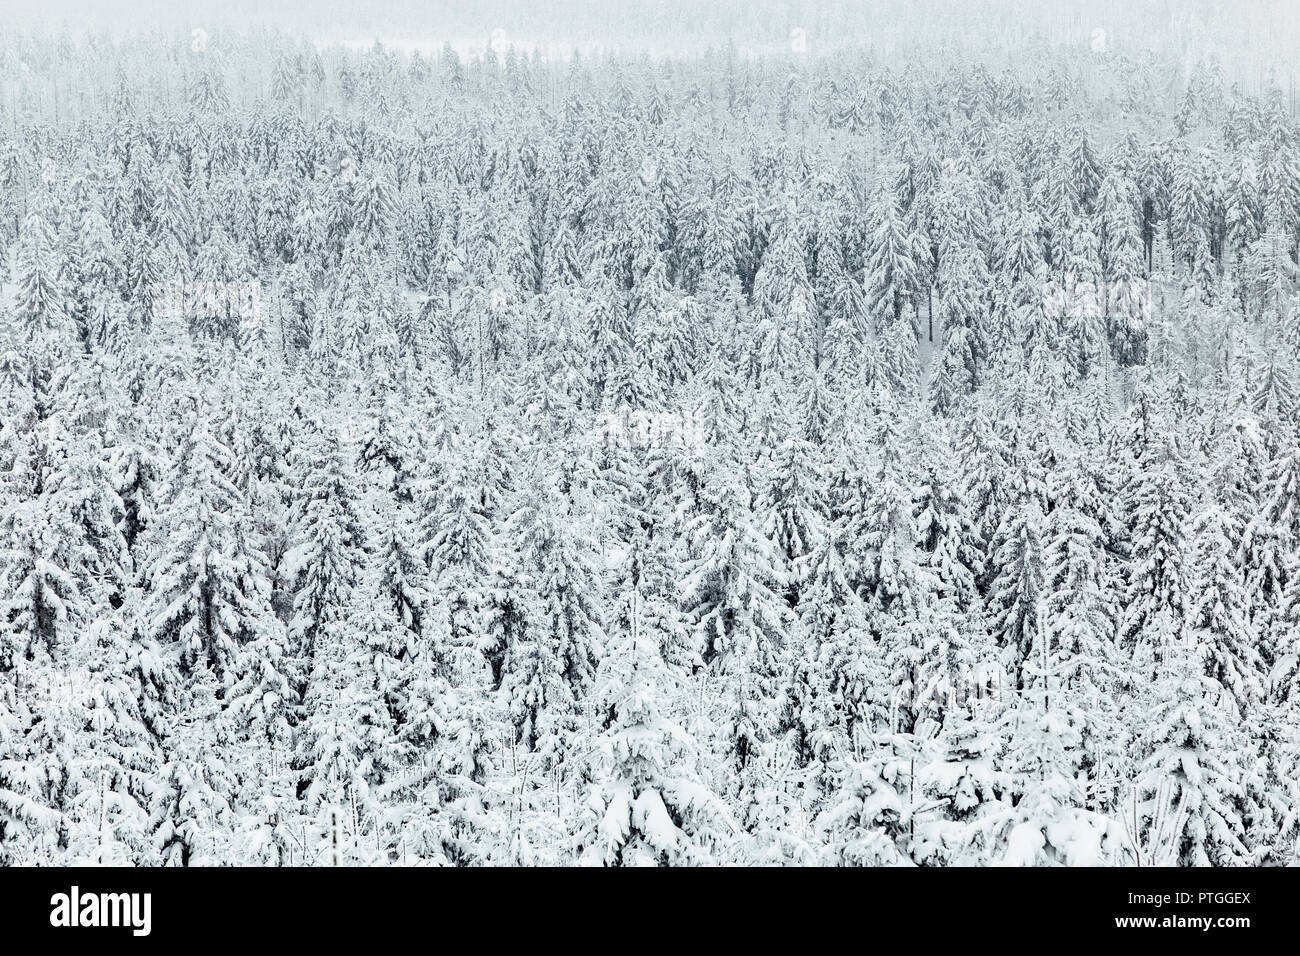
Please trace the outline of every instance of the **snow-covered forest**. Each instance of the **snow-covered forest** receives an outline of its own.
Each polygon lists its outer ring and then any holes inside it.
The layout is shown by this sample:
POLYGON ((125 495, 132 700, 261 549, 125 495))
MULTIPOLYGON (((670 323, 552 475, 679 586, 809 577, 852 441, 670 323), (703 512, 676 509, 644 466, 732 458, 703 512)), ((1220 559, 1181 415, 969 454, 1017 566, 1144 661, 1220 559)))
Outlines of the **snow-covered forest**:
POLYGON ((119 37, 65 28, 0 30, 0 583, 0 864, 414 864, 1277 865, 1296 862, 1300 835, 1300 137, 1290 76, 1169 43, 1140 48, 1084 19, 997 53, 998 21, 966 48, 936 40, 924 57, 780 26, 774 51, 718 41, 678 55, 522 53, 500 32, 471 49, 320 42, 282 30, 160 29, 119 37))

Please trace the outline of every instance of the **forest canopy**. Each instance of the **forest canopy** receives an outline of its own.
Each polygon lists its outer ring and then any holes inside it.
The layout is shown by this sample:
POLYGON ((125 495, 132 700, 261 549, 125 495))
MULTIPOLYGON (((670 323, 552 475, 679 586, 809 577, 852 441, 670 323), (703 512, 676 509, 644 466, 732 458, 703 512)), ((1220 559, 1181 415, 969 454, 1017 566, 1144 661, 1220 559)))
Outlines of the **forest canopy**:
MULTIPOLYGON (((685 51, 625 52, 603 16, 562 55, 529 29, 414 19, 355 26, 354 43, 281 24, 166 23, 151 32, 25 25, 0 32, 0 232, 8 273, 0 303, 0 862, 141 864, 1290 864, 1300 837, 1300 304, 1300 132, 1281 28, 1248 60, 1270 6, 1246 3, 1215 19, 1197 3, 1155 34, 1102 25, 1054 4, 997 48, 995 21, 888 19, 890 4, 774 7, 747 19, 738 3, 684 21, 685 51), (886 26, 866 41, 831 42, 854 17, 886 26)), ((1124 3, 1132 26, 1168 8, 1124 3)), ((625 30, 654 25, 650 9, 629 13, 625 30)))

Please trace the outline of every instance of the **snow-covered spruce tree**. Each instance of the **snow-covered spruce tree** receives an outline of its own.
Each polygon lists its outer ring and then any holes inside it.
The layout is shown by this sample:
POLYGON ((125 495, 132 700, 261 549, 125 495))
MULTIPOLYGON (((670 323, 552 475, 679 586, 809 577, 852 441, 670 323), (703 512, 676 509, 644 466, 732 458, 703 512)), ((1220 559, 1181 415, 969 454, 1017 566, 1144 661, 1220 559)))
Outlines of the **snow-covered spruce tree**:
POLYGON ((327 433, 317 436, 301 457, 302 485, 297 494, 292 519, 292 547, 284 559, 284 572, 293 589, 293 616, 289 623, 290 673, 295 692, 304 693, 313 664, 316 641, 323 627, 345 618, 357 576, 357 559, 362 543, 362 526, 355 507, 356 492, 336 437, 327 433))
POLYGON ((877 331, 906 317, 912 322, 914 332, 919 338, 920 328, 916 320, 914 298, 920 291, 921 277, 929 266, 929 249, 916 231, 906 220, 892 191, 885 187, 878 196, 874 208, 874 222, 866 250, 866 283, 872 318, 877 331))
POLYGON ((65 504, 45 494, 38 499, 25 502, 8 497, 4 519, 7 543, 2 570, 8 668, 14 667, 20 659, 62 657, 77 628, 85 623, 91 611, 75 577, 84 540, 65 504))
POLYGON ((581 729, 583 704, 591 690, 604 638, 601 608, 600 579, 595 569, 592 543, 581 527, 575 527, 571 516, 560 513, 550 501, 544 485, 537 503, 523 504, 507 522, 508 533, 514 539, 521 564, 521 627, 506 651, 503 666, 502 691, 507 696, 516 742, 528 751, 536 750, 550 767, 562 763, 581 729))
POLYGON ((168 529, 166 535, 159 533, 155 554, 148 570, 149 583, 148 627, 150 636, 161 644, 172 646, 185 671, 211 667, 221 688, 233 682, 241 646, 263 630, 272 618, 267 561, 250 534, 246 501, 228 477, 232 469, 230 450, 212 434, 206 416, 201 412, 184 443, 180 465, 170 478, 170 499, 160 510, 160 527, 168 529))
POLYGON ((434 581, 439 589, 456 639, 461 633, 476 634, 479 628, 478 616, 485 597, 484 579, 489 572, 493 539, 492 527, 481 503, 482 497, 464 483, 470 476, 457 470, 439 487, 437 497, 429 496, 430 511, 422 523, 423 534, 427 536, 423 547, 434 581))
POLYGON ((1149 305, 1144 274, 1140 213, 1140 199, 1136 185, 1122 174, 1113 172, 1102 181, 1097 202, 1098 234, 1103 283, 1103 305, 1113 353, 1123 365, 1133 365, 1145 359, 1147 324, 1149 305))
POLYGON ((926 758, 919 761, 915 773, 915 786, 920 798, 930 803, 918 824, 913 856, 920 865, 975 865, 986 860, 988 821, 1002 819, 1010 799, 1010 776, 1001 763, 1006 744, 1002 736, 1004 703, 1000 695, 1008 684, 999 678, 997 667, 975 667, 956 691, 926 758))
POLYGON ((931 572, 943 594, 953 600, 956 607, 964 611, 974 611, 979 603, 976 583, 981 570, 981 541, 972 517, 969 502, 950 470, 952 466, 940 458, 943 450, 941 446, 934 450, 918 483, 916 506, 917 536, 924 566, 931 572))
POLYGON ((854 743, 873 728, 884 708, 880 687, 885 671, 883 656, 867 630, 867 611, 850 582, 846 563, 844 522, 834 524, 816 550, 804 560, 805 587, 798 607, 799 620, 793 632, 794 647, 784 688, 780 722, 798 767, 807 772, 803 787, 807 795, 807 809, 815 813, 833 784, 828 774, 834 760, 853 749, 854 743))
POLYGON ((1117 611, 1111 596, 1118 575, 1105 526, 1105 502, 1092 471, 1081 462, 1063 469, 1047 489, 1056 504, 1047 519, 1043 626, 1050 644, 1049 664, 1058 686, 1057 696, 1068 710, 1078 737, 1077 773, 1090 781, 1085 809, 1107 810, 1114 793, 1106 780, 1123 761, 1117 699, 1128 678, 1117 645, 1117 611))
POLYGON ((35 209, 25 219, 19 234, 16 278, 18 285, 14 306, 15 316, 24 332, 42 349, 66 350, 76 346, 75 326, 68 311, 68 300, 63 277, 64 267, 50 226, 42 213, 35 209))
POLYGON ((701 638, 703 660, 716 680, 719 693, 726 696, 729 712, 717 743, 737 772, 743 771, 761 743, 770 737, 770 725, 788 626, 789 611, 779 591, 784 582, 772 542, 761 531, 750 505, 750 495, 740 476, 719 468, 702 490, 704 506, 685 531, 686 552, 681 581, 681 603, 701 638))
POLYGON ((1205 647, 1195 628, 1187 628, 1180 636, 1167 612, 1162 612, 1155 625, 1165 640, 1161 655, 1162 667, 1150 688, 1138 743, 1142 755, 1139 772, 1134 784, 1139 794, 1139 826, 1151 826, 1152 800, 1166 784, 1173 788, 1172 801, 1178 808, 1178 832, 1171 837, 1175 860, 1182 865, 1243 865, 1252 861, 1247 845, 1247 821, 1254 813, 1248 793, 1253 783, 1248 751, 1241 746, 1242 728, 1222 685, 1205 671, 1205 647))
POLYGON ((824 811, 813 821, 823 843, 826 862, 839 865, 860 866, 889 866, 910 864, 907 791, 912 787, 910 755, 894 746, 889 734, 861 741, 855 751, 837 760, 833 772, 835 786, 824 811))
POLYGON ((229 858, 228 849, 233 820, 232 799, 237 784, 223 756, 229 732, 217 699, 217 687, 212 673, 200 672, 178 702, 179 708, 170 720, 163 745, 165 756, 154 779, 149 811, 149 830, 157 861, 163 865, 181 866, 212 865, 229 858))
POLYGON ((1249 625, 1248 599, 1240 566, 1234 559, 1233 539, 1239 537, 1239 530, 1234 528, 1223 507, 1214 502, 1207 502, 1190 519, 1191 562, 1186 626, 1196 634, 1205 659, 1206 671, 1229 695, 1242 713, 1262 697, 1262 662, 1249 625))
POLYGON ((372 616, 342 615, 328 619, 317 631, 304 700, 306 715, 296 734, 294 764, 297 773, 302 815, 313 833, 307 851, 310 860, 330 865, 368 861, 380 842, 374 785, 381 783, 391 761, 392 724, 384 698, 381 670, 375 665, 383 656, 383 626, 393 620, 375 608, 359 603, 358 611, 372 616))
POLYGON ((736 826, 724 803, 707 788, 697 767, 700 758, 694 740, 665 709, 680 691, 684 675, 665 658, 663 647, 679 622, 665 589, 667 567, 646 536, 638 535, 630 544, 617 575, 619 615, 613 626, 594 692, 608 725, 597 738, 593 770, 594 781, 582 812, 584 821, 576 841, 581 860, 604 865, 690 865, 724 859, 736 826))
POLYGON ((138 685, 132 675, 132 652, 126 619, 118 615, 95 621, 85 632, 82 658, 87 662, 87 678, 82 698, 77 702, 84 710, 83 718, 87 733, 85 749, 78 753, 70 769, 77 782, 77 791, 68 801, 70 858, 93 865, 123 865, 152 861, 148 838, 148 809, 153 777, 158 769, 159 747, 144 717, 138 685))
POLYGON ((1003 514, 990 549, 989 565, 996 570, 992 575, 988 590, 990 625, 1006 666, 1016 678, 1018 688, 1025 685, 1022 666, 1042 625, 1043 595, 1046 579, 1044 560, 1044 518, 1035 477, 1029 467, 1023 467, 1014 478, 1014 496, 1003 514))
POLYGON ((811 442, 789 437, 775 449, 769 468, 770 474, 759 504, 764 514, 763 533, 777 545, 781 555, 783 568, 787 569, 787 598, 793 606, 799 599, 800 579, 794 569, 798 562, 816 549, 823 534, 827 508, 824 498, 824 483, 823 466, 819 452, 811 442))
POLYGON ((790 369, 805 364, 805 355, 813 342, 816 302, 806 271, 804 241, 797 211, 789 208, 764 256, 755 279, 751 321, 753 331, 748 374, 759 384, 766 378, 781 377, 790 369))
POLYGON ((1160 650, 1150 630, 1157 616, 1164 611, 1178 619, 1186 612, 1184 536, 1189 505, 1181 471, 1182 463, 1175 446, 1166 441, 1143 450, 1126 485, 1125 547, 1127 558, 1124 576, 1123 608, 1121 639, 1128 648, 1144 642, 1160 650))
POLYGON ((980 281, 980 274, 974 255, 962 249, 963 255, 949 255, 943 260, 940 271, 941 290, 937 311, 940 320, 941 352, 931 385, 931 401, 936 413, 946 414, 975 389, 980 381, 981 366, 985 360, 987 348, 983 326, 980 281))

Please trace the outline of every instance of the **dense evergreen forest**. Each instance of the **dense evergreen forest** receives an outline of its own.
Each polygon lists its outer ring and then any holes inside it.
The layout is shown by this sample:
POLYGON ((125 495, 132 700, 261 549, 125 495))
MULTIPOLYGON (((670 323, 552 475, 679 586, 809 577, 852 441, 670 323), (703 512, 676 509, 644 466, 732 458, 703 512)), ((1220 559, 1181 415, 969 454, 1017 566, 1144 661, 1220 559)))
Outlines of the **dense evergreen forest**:
POLYGON ((1296 862, 1300 835, 1300 267, 1300 139, 1288 77, 1225 75, 1217 60, 1123 54, 1113 42, 1028 43, 1013 56, 879 56, 869 48, 745 56, 724 42, 692 55, 547 57, 485 42, 476 54, 314 44, 281 32, 153 34, 128 39, 12 31, 0 38, 0 242, 8 275, 0 302, 0 862, 7 864, 1085 864, 1278 865, 1296 862))

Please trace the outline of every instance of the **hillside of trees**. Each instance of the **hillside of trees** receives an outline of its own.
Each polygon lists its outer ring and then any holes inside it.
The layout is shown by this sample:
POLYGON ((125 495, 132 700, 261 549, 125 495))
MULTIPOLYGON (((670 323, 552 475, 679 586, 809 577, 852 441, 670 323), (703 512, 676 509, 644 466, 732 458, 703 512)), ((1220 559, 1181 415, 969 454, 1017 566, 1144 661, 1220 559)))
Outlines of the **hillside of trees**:
POLYGON ((1008 62, 940 56, 894 63, 865 50, 742 58, 724 44, 698 55, 569 57, 321 47, 281 34, 106 38, 10 32, 0 38, 0 242, 8 275, 0 302, 0 864, 381 864, 1288 865, 1300 854, 1300 266, 1300 135, 1286 78, 1245 87, 1216 65, 1033 43, 1008 62))

